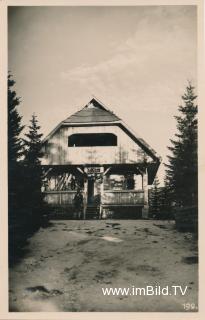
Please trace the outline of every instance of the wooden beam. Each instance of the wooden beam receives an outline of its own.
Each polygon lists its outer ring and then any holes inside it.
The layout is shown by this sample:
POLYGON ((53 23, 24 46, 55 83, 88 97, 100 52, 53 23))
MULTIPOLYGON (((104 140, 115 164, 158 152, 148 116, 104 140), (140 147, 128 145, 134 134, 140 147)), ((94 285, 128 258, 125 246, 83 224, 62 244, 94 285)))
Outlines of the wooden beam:
POLYGON ((112 168, 110 167, 108 168, 107 168, 105 172, 103 174, 104 177, 110 170, 112 168))
POLYGON ((43 178, 45 178, 47 176, 50 171, 52 171, 53 168, 50 168, 44 173, 43 178))
POLYGON ((79 167, 77 167, 77 170, 83 174, 84 174, 84 171, 79 167))
POLYGON ((143 175, 143 171, 137 166, 136 167, 138 171, 139 171, 141 175, 143 175))

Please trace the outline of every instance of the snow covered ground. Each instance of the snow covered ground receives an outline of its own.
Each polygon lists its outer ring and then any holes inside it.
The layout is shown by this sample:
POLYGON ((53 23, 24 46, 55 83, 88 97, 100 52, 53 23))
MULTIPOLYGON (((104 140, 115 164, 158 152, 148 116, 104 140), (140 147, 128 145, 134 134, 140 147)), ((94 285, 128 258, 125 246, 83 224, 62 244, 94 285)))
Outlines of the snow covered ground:
POLYGON ((102 220, 82 221, 56 220, 47 228, 42 228, 30 239, 24 256, 10 271, 10 311, 34 311, 38 312, 45 311, 65 312, 74 311, 147 311, 173 311, 177 312, 184 311, 184 303, 196 304, 191 311, 197 311, 197 279, 198 275, 197 252, 197 243, 190 233, 180 233, 175 230, 173 222, 137 220, 102 220), (173 285, 180 286, 183 290, 188 286, 184 297, 178 290, 176 295, 161 295, 114 295, 103 295, 102 288, 141 288, 148 286, 172 288, 173 285))

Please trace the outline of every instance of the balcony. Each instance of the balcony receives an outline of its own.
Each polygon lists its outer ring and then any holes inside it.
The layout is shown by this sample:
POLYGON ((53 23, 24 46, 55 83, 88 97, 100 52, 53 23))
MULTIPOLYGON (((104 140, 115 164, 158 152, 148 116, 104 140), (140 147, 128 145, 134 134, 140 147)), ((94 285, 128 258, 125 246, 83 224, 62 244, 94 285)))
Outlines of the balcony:
POLYGON ((76 191, 45 191, 43 192, 44 196, 44 200, 50 207, 54 206, 63 205, 61 206, 67 205, 72 206, 73 204, 73 200, 76 193, 76 191))
MULTIPOLYGON (((105 206, 143 206, 144 204, 144 192, 141 190, 109 190, 104 192, 102 196, 102 205, 105 206)), ((44 191, 43 193, 45 202, 50 206, 72 206, 73 204, 73 200, 76 193, 76 191, 44 191)), ((86 194, 84 194, 84 197, 86 197, 86 194)))
POLYGON ((135 205, 143 206, 144 204, 144 194, 143 190, 119 190, 121 191, 115 190, 107 190, 109 191, 104 191, 104 193, 102 197, 102 202, 103 206, 110 205, 116 205, 125 206, 123 205, 130 206, 137 206, 135 205))

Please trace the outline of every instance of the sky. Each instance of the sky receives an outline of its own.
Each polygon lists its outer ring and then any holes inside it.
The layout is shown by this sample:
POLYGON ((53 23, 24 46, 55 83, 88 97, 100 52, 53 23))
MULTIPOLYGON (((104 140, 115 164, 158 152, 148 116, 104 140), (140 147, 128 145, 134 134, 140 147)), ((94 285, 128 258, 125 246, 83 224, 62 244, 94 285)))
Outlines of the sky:
MULTIPOLYGON (((156 150, 162 158, 162 163, 167 162, 166 156, 168 152, 167 148, 176 131, 176 122, 173 116, 178 113, 177 108, 182 102, 181 97, 189 80, 197 88, 197 14, 195 6, 165 5, 163 6, 108 7, 37 7, 10 7, 8 14, 8 53, 9 69, 16 82, 15 88, 17 93, 21 98, 19 112, 23 117, 22 122, 27 125, 33 113, 37 115, 41 127, 41 131, 45 136, 60 122, 84 106, 95 96, 123 120, 130 127, 156 150)), ((164 165, 161 164, 158 175, 162 182, 164 174, 164 165)))

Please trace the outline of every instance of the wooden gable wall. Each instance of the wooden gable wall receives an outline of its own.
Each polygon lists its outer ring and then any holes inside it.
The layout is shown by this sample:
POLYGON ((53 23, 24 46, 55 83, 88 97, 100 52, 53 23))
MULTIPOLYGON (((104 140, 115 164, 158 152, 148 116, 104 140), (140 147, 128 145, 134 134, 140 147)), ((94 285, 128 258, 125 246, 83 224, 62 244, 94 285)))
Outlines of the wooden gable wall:
POLYGON ((64 165, 97 164, 101 165, 106 164, 141 163, 146 156, 148 162, 152 162, 152 158, 145 154, 141 147, 136 144, 121 128, 115 125, 103 126, 103 125, 96 126, 62 126, 44 143, 43 150, 44 155, 42 159, 42 165, 64 165), (112 133, 116 135, 118 141, 117 146, 95 147, 68 147, 68 136, 78 133, 112 133))

